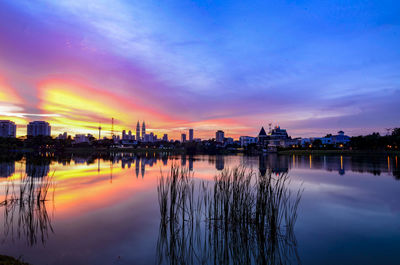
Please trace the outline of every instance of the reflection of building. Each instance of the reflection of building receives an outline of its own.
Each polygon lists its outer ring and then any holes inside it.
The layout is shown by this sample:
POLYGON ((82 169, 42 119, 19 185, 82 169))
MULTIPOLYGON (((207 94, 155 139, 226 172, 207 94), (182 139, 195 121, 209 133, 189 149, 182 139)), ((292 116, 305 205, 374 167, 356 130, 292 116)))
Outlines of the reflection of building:
POLYGON ((225 156, 223 155, 217 155, 216 158, 216 169, 219 170, 223 170, 224 168, 225 156))
POLYGON ((48 122, 42 121, 33 121, 35 122, 30 122, 27 126, 27 135, 30 136, 50 136, 51 134, 51 127, 48 122))
POLYGON ((222 130, 218 130, 216 133, 216 142, 221 143, 223 143, 224 139, 224 132, 222 130))
POLYGON ((193 155, 189 155, 189 170, 192 171, 193 171, 193 166, 194 160, 193 155))
POLYGON ((0 137, 16 137, 16 127, 15 123, 9 120, 0 120, 0 137))
POLYGON ((278 174, 283 173, 287 173, 289 168, 289 161, 290 157, 288 156, 273 154, 269 154, 267 157, 268 164, 268 168, 270 168, 272 172, 278 174))
POLYGON ((136 177, 138 178, 140 170, 140 159, 138 156, 135 161, 135 169, 136 177))
POLYGON ((142 178, 144 178, 145 170, 146 163, 145 158, 142 158, 141 161, 141 174, 142 178))
POLYGON ((13 162, 1 162, 0 165, 0 177, 4 177, 5 178, 9 177, 15 173, 15 161, 11 161, 13 162))
POLYGON ((260 155, 259 158, 259 171, 261 175, 261 176, 265 176, 266 174, 267 169, 266 164, 267 164, 266 161, 267 160, 266 156, 262 155, 260 155))
POLYGON ((182 155, 181 158, 181 166, 184 167, 186 166, 186 155, 182 155))
POLYGON ((42 161, 32 163, 26 162, 26 174, 30 177, 39 178, 46 177, 48 174, 49 173, 50 161, 46 160, 42 160, 42 161))

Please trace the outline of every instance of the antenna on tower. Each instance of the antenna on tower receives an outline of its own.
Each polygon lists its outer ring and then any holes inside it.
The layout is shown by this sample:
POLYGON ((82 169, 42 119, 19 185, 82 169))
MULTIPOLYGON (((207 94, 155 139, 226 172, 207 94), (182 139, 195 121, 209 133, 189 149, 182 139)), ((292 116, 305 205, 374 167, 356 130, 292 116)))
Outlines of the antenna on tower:
POLYGON ((99 132, 99 136, 98 138, 100 141, 101 137, 101 131, 102 127, 101 129, 101 123, 99 123, 99 127, 98 128, 99 132))
POLYGON ((112 116, 112 126, 111 130, 112 138, 114 137, 114 119, 112 116))

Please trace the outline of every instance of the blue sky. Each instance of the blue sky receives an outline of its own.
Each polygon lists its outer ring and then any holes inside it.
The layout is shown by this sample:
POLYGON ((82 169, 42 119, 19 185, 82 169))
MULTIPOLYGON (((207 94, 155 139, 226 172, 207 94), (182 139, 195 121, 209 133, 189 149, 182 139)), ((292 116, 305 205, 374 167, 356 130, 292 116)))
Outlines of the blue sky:
MULTIPOLYGON (((22 111, 45 114, 50 110, 43 108, 47 100, 39 97, 37 84, 53 77, 63 80, 77 80, 81 84, 151 107, 151 113, 161 113, 168 118, 151 117, 147 111, 131 107, 138 117, 120 123, 133 128, 137 120, 142 118, 150 119, 155 129, 177 133, 185 128, 194 127, 204 135, 212 135, 218 127, 226 128, 232 135, 255 134, 261 125, 278 124, 288 129, 293 136, 320 135, 341 129, 353 135, 378 131, 385 132, 384 128, 400 126, 400 3, 395 1, 136 1, 17 1, 2 1, 0 15, 0 73, 6 85, 23 98, 23 102, 3 102, 3 109, 11 103, 22 111)), ((12 117, 14 108, 2 113, 12 117)))

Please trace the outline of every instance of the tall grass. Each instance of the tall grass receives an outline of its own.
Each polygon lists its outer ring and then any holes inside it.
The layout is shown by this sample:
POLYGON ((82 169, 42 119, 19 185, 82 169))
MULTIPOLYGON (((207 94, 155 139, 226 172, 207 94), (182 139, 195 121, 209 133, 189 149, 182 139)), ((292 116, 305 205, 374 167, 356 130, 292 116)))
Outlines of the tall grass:
POLYGON ((10 236, 14 239, 15 235, 19 239, 25 239, 28 245, 35 245, 39 240, 44 244, 50 232, 53 232, 53 228, 51 224, 51 220, 46 207, 46 202, 54 199, 54 188, 53 177, 41 176, 28 177, 27 175, 22 175, 19 181, 10 181, 5 186, 5 193, 4 200, 0 202, 0 207, 4 207, 4 239, 10 236), (52 197, 49 199, 49 190, 53 190, 52 197))
POLYGON ((288 187, 290 180, 287 174, 282 174, 276 177, 270 172, 265 175, 257 175, 253 172, 242 167, 226 170, 216 176, 211 184, 205 181, 199 181, 197 190, 193 177, 187 169, 172 166, 167 178, 161 175, 158 184, 158 191, 160 210, 160 231, 157 249, 159 264, 277 264, 300 263, 297 253, 294 229, 297 217, 297 211, 301 196, 301 188, 294 194, 288 187))

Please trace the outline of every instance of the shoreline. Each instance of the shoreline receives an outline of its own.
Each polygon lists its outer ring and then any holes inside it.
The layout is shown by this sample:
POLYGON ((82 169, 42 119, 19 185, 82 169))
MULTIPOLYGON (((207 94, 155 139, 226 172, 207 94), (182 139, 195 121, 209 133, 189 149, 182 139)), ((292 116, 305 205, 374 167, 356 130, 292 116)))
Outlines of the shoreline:
POLYGON ((283 155, 307 155, 311 154, 320 155, 400 155, 400 151, 389 151, 361 150, 281 150, 283 151, 278 151, 278 154, 283 155))

